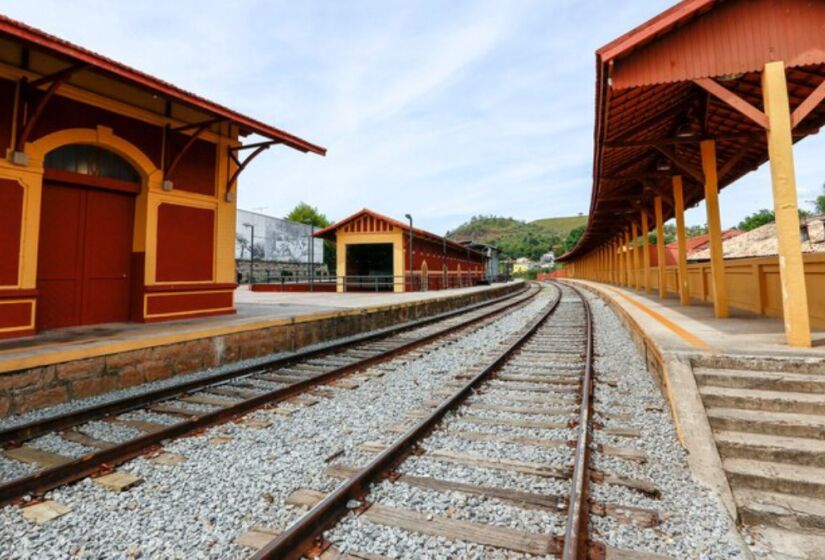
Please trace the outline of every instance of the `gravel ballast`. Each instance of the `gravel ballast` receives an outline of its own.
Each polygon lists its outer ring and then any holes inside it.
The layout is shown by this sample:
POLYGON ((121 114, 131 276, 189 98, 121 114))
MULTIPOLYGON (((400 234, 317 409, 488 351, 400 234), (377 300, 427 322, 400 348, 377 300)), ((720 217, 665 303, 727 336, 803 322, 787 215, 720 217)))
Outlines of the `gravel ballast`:
MULTIPOLYGON (((383 377, 370 377, 354 390, 336 390, 334 398, 320 399, 319 404, 301 408, 287 417, 260 410, 247 416, 270 423, 264 429, 238 424, 228 424, 209 429, 201 435, 168 442, 164 450, 183 455, 187 461, 176 466, 159 465, 145 456, 126 463, 119 468, 141 478, 142 483, 121 494, 105 490, 90 479, 48 493, 46 497, 67 505, 72 511, 39 527, 25 520, 16 506, 0 509, 0 550, 9 558, 241 558, 248 558, 252 550, 234 543, 235 539, 256 524, 284 529, 301 511, 285 504, 286 499, 295 489, 306 488, 329 491, 339 482, 324 475, 325 459, 343 448, 347 456, 363 442, 378 440, 388 427, 402 419, 407 411, 416 411, 458 371, 482 359, 484 351, 521 329, 550 300, 547 292, 524 306, 447 345, 431 344, 435 350, 411 360, 403 356, 366 372, 387 371, 383 377)), ((128 415, 134 419, 157 419, 159 415, 135 412, 128 415)))

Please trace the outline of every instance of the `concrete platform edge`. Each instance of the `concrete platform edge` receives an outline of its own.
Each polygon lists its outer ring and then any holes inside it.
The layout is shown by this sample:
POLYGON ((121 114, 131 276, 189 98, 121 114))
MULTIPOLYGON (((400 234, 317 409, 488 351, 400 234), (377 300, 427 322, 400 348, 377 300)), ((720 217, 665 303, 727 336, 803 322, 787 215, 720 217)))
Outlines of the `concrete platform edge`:
POLYGON ((367 332, 405 321, 429 316, 511 293, 523 287, 522 281, 451 297, 442 297, 369 308, 357 308, 341 312, 316 314, 225 329, 206 329, 197 336, 183 332, 180 337, 162 336, 149 345, 142 339, 137 347, 124 348, 122 342, 88 348, 92 352, 69 357, 64 352, 61 359, 46 355, 22 367, 8 368, 0 360, 0 417, 88 397, 253 358, 293 351, 322 342, 367 332))

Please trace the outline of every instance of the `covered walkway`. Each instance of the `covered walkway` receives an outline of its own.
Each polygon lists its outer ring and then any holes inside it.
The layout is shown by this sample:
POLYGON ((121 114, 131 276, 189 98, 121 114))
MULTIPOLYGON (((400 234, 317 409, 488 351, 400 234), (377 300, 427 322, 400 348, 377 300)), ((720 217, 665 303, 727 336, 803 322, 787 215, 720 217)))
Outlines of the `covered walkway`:
POLYGON ((715 318, 729 318, 731 307, 782 317, 785 339, 790 346, 811 347, 811 325, 825 329, 825 265, 819 257, 802 257, 792 143, 817 132, 825 121, 825 47, 820 34, 825 22, 825 3, 790 0, 776 2, 769 0, 742 1, 686 0, 597 51, 597 84, 593 190, 587 230, 577 246, 558 260, 565 262, 570 276, 630 287, 665 299, 669 283, 684 307, 697 300, 711 302, 715 318), (779 255, 759 262, 723 261, 718 191, 765 163, 770 163, 779 255), (710 259, 706 267, 687 266, 684 209, 706 201, 710 259), (658 262, 665 262, 663 223, 675 217, 679 249, 676 267, 651 267, 647 233, 656 230, 658 262))

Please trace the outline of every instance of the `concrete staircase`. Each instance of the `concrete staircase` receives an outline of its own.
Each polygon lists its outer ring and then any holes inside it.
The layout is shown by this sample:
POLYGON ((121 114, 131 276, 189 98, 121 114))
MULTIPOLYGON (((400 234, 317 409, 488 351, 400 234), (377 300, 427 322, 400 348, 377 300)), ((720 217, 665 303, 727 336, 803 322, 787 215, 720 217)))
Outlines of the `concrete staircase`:
MULTIPOLYGON (((812 539, 817 542, 794 550, 808 549, 825 543, 825 373, 805 373, 797 371, 752 371, 737 369, 694 367, 694 374, 716 441, 718 450, 735 498, 741 521, 746 524, 768 526, 773 534, 787 532, 788 538, 812 539)), ((825 548, 811 551, 822 556, 810 556, 806 551, 776 557, 789 558, 825 558, 825 548)))

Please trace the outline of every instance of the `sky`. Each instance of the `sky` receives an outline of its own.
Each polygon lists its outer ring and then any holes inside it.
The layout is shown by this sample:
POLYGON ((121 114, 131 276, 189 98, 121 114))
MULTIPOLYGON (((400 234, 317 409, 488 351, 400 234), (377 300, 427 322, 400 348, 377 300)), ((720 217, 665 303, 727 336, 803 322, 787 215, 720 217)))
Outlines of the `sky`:
MULTIPOLYGON (((453 229, 474 215, 491 214, 526 220, 588 213, 592 180, 595 62, 594 50, 667 8, 673 1, 544 0, 450 1, 352 0, 280 1, 154 0, 105 2, 86 0, 5 0, 0 6, 1 12, 328 148, 326 158, 277 146, 259 156, 240 176, 238 207, 281 217, 303 200, 336 221, 364 207, 399 218, 412 213, 416 225, 440 234, 453 229)), ((730 227, 755 210, 772 207, 767 165, 725 189, 720 196, 723 227, 730 227)), ((821 164, 825 140, 816 135, 796 145, 797 182, 801 204, 814 199, 825 179, 821 164)), ((705 208, 701 205, 685 213, 688 225, 705 224, 705 208)))

